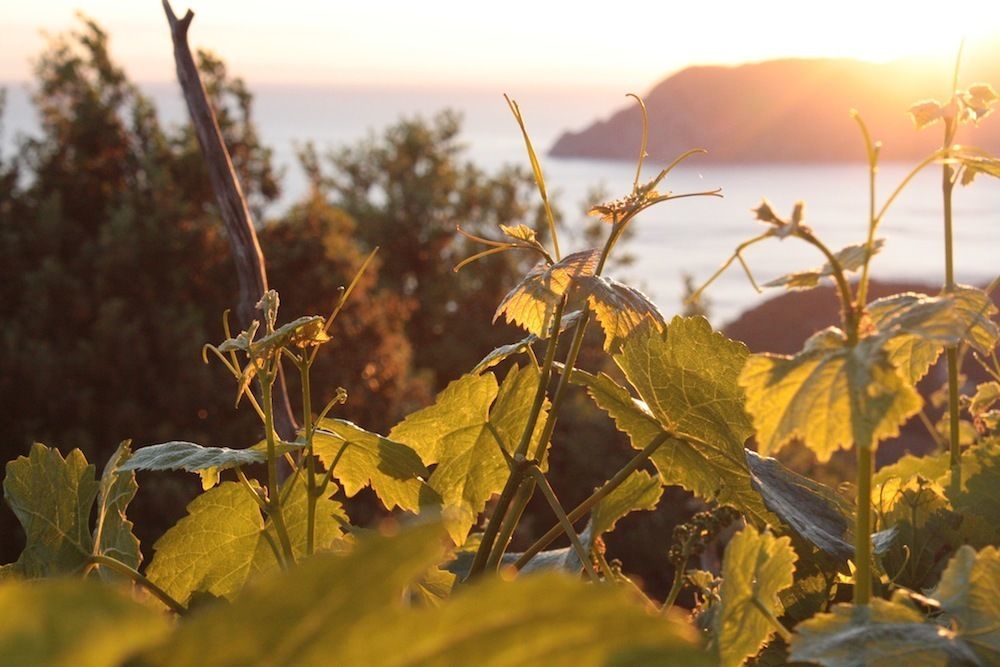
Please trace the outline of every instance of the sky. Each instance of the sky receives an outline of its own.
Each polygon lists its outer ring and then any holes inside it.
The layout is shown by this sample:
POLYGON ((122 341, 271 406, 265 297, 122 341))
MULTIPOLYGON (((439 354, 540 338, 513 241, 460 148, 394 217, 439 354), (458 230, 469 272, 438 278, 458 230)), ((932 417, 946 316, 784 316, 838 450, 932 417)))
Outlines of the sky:
MULTIPOLYGON (((663 76, 692 64, 733 64, 783 57, 833 56, 885 61, 916 55, 951 59, 962 36, 971 41, 1000 30, 1000 0, 974 0, 937 4, 912 2, 843 0, 816 2, 664 0, 657 2, 580 3, 514 0, 501 2, 449 1, 220 0, 172 0, 179 15, 191 4, 196 13, 190 36, 191 45, 209 47, 252 84, 283 83, 328 85, 417 86, 434 85, 480 87, 490 86, 587 87, 645 90, 663 76)), ((113 53, 134 80, 149 82, 172 80, 173 66, 168 32, 159 0, 0 0, 0 81, 31 79, 31 59, 44 49, 46 36, 73 27, 75 10, 83 10, 111 33, 113 53)))

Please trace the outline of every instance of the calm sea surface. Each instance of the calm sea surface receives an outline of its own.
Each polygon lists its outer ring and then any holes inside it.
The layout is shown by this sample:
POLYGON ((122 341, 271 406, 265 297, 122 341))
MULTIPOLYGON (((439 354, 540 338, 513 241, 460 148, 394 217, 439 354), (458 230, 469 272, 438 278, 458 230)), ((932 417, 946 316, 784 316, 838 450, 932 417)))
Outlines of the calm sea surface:
MULTIPOLYGON (((863 241, 866 233, 867 177, 864 165, 716 165, 695 157, 671 174, 665 188, 677 193, 722 188, 725 197, 682 200, 661 205, 635 221, 636 236, 624 249, 637 257, 618 277, 644 289, 668 315, 679 309, 683 274, 690 273, 699 281, 706 279, 742 240, 763 230, 749 211, 766 196, 779 214, 788 214, 796 200, 805 200, 807 223, 834 248, 863 241)), ((404 116, 429 115, 448 107, 462 112, 469 159, 490 170, 508 162, 528 165, 519 131, 499 91, 397 90, 263 86, 255 88, 257 121, 265 141, 275 149, 277 162, 286 168, 284 199, 268 213, 276 215, 304 192, 305 181, 294 160, 295 145, 310 139, 323 149, 355 142, 404 116)), ((872 267, 876 278, 920 280, 939 284, 943 274, 939 172, 932 169, 919 176, 896 202, 879 230, 888 243, 872 267)), ((1000 181, 982 178, 971 187, 956 190, 956 261, 960 281, 985 282, 1000 272, 1000 181)), ((563 129, 578 129, 626 103, 618 91, 510 91, 518 100, 537 149, 544 152, 563 129)), ((601 186, 614 198, 630 191, 635 165, 607 161, 554 159, 541 157, 547 183, 572 230, 581 226, 583 202, 590 187, 601 186)), ((759 281, 824 263, 816 251, 801 244, 771 240, 744 254, 759 281)), ((778 292, 757 295, 736 265, 708 291, 714 321, 723 322, 778 292)), ((8 84, 8 102, 1 145, 8 152, 20 133, 33 133, 37 127, 24 84, 8 84)), ((167 124, 184 120, 183 104, 173 85, 145 86, 167 124)), ((882 200, 907 173, 909 165, 883 164, 878 178, 882 200)), ((655 175, 655 165, 647 166, 645 177, 655 175)))

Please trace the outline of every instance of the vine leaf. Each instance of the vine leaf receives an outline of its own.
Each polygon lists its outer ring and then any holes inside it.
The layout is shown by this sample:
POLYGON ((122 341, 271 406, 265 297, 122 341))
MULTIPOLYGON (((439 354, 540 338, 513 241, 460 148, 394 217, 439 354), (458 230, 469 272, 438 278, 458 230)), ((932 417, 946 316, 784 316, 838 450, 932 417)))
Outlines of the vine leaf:
POLYGON ((258 552, 268 548, 262 538, 264 523, 257 503, 243 486, 235 482, 224 482, 218 486, 196 497, 187 507, 188 514, 165 533, 154 545, 155 554, 145 575, 177 601, 185 604, 193 592, 207 592, 220 597, 232 598, 260 566, 258 552), (254 565, 255 555, 259 565, 254 565))
POLYGON ((411 512, 418 512, 420 505, 420 498, 425 486, 422 480, 428 472, 419 454, 409 446, 363 429, 349 421, 338 419, 323 419, 318 423, 313 440, 314 451, 326 467, 334 466, 333 475, 343 486, 347 497, 353 497, 362 488, 370 485, 385 507, 390 510, 397 506, 411 512))
MULTIPOLYGON (((950 468, 942 480, 949 499, 955 511, 970 519, 977 518, 996 528, 996 518, 1000 512, 1000 465, 997 460, 1000 455, 1000 444, 993 442, 987 442, 969 449, 962 455, 962 468, 964 477, 961 488, 957 490, 951 488, 951 473, 950 468)), ((1000 530, 996 530, 996 536, 1000 539, 1000 530)))
MULTIPOLYGON (((530 334, 518 342, 497 347, 488 354, 471 370, 469 374, 479 374, 498 364, 511 356, 525 351, 532 345, 541 339, 534 334, 530 334)), ((562 316, 560 323, 560 332, 564 331, 578 323, 582 313, 577 310, 562 316)))
POLYGON ((862 447, 871 447, 878 441, 898 434, 900 425, 920 409, 922 402, 916 390, 899 375, 881 346, 873 339, 862 340, 854 347, 847 346, 841 331, 832 327, 814 335, 806 344, 804 350, 793 357, 765 354, 751 356, 739 377, 739 383, 747 392, 747 411, 753 416, 759 451, 765 455, 776 451, 796 437, 800 437, 816 454, 819 461, 824 462, 839 448, 849 448, 852 442, 862 447))
POLYGON ((325 319, 321 316, 304 316, 283 325, 271 333, 255 341, 253 337, 258 327, 251 325, 250 329, 233 338, 227 339, 218 346, 219 352, 243 351, 254 360, 262 359, 272 354, 281 347, 292 346, 303 348, 321 344, 329 340, 325 330, 325 319))
POLYGON ((506 582, 496 577, 462 590, 436 609, 390 609, 385 616, 365 619, 358 631, 337 646, 343 664, 414 665, 475 665, 485 667, 503 667, 509 665, 537 665, 678 664, 705 667, 711 662, 698 645, 693 628, 672 617, 656 617, 616 587, 589 585, 559 573, 541 573, 506 582), (384 640, 374 643, 370 640, 374 632, 384 640))
POLYGON ((755 655, 776 630, 772 622, 765 614, 764 609, 776 618, 781 615, 783 609, 777 594, 793 585, 796 557, 788 537, 776 537, 768 531, 758 532, 753 526, 747 525, 731 539, 725 550, 722 569, 723 580, 720 589, 720 607, 714 618, 714 639, 722 667, 739 666, 749 657, 755 655))
MULTIPOLYGON (((775 459, 762 457, 751 451, 746 452, 753 486, 761 495, 767 508, 778 516, 803 539, 835 559, 842 561, 854 560, 854 541, 855 505, 824 485, 791 471, 775 459)), ((892 528, 872 535, 874 555, 879 555, 887 550, 896 534, 892 528)))
MULTIPOLYGON (((388 437, 413 448, 427 464, 437 464, 428 480, 429 486, 440 495, 444 507, 446 527, 455 544, 463 544, 476 518, 492 495, 501 491, 510 471, 496 437, 498 433, 506 452, 511 456, 521 437, 540 378, 539 369, 512 367, 500 388, 493 374, 466 375, 448 385, 438 396, 434 404, 410 415, 392 429, 388 437)), ((539 437, 546 410, 544 406, 532 437, 531 452, 539 437)))
MULTIPOLYGON (((300 474, 290 476, 279 491, 283 500, 282 511, 293 553, 297 561, 307 556, 308 511, 307 506, 308 489, 305 477, 300 474)), ((317 499, 315 511, 314 548, 316 552, 328 551, 335 547, 344 534, 344 527, 350 524, 345 510, 341 504, 331 498, 338 490, 336 486, 331 484, 324 495, 317 499)), ((258 544, 253 560, 251 572, 276 568, 278 564, 271 549, 263 539, 258 544)), ((269 521, 265 527, 265 531, 269 532, 275 544, 279 544, 277 532, 269 521)))
POLYGON ((595 274, 601 252, 597 249, 591 249, 568 255, 558 262, 549 266, 543 261, 535 265, 521 281, 502 300, 494 316, 494 322, 503 314, 507 322, 516 325, 541 338, 547 338, 551 327, 551 321, 556 308, 566 293, 581 279, 595 274))
MULTIPOLYGON (((105 466, 99 485, 96 518, 93 534, 94 554, 107 556, 138 570, 141 560, 140 541, 132 532, 133 524, 126 516, 126 509, 138 490, 134 473, 120 473, 120 468, 131 456, 129 441, 123 441, 105 466)), ((101 577, 107 579, 117 579, 121 577, 107 568, 102 567, 97 570, 101 577)))
POLYGON ((642 292, 608 277, 593 275, 582 281, 584 288, 588 293, 587 300, 589 308, 594 312, 605 333, 605 350, 611 352, 620 349, 625 339, 646 320, 651 320, 657 331, 661 331, 667 326, 658 308, 642 292))
POLYGON ((984 519, 974 514, 960 514, 954 511, 946 498, 942 487, 921 477, 913 477, 899 487, 890 499, 888 507, 882 510, 885 523, 896 526, 900 536, 882 558, 885 571, 896 573, 896 583, 916 591, 928 588, 938 580, 951 554, 962 544, 981 546, 996 542, 1000 536, 992 519, 984 519))
POLYGON ((930 597, 938 601, 947 617, 954 622, 959 637, 971 646, 984 664, 1000 664, 1000 598, 997 594, 1000 589, 1000 551, 994 545, 977 552, 971 547, 963 544, 957 551, 945 569, 936 588, 930 593, 930 597))
POLYGON ((205 447, 194 443, 182 441, 171 441, 137 449, 129 460, 118 468, 122 472, 141 470, 182 470, 190 472, 220 471, 238 466, 266 462, 266 452, 255 448, 241 449, 233 449, 222 447, 205 447))
POLYGON ((960 150, 953 152, 953 157, 959 161, 964 167, 961 178, 962 186, 970 185, 979 174, 1000 178, 1000 159, 982 150, 972 147, 964 147, 960 150))
MULTIPOLYGON (((740 459, 729 449, 672 437, 657 449, 650 458, 656 467, 663 485, 679 485, 705 500, 734 506, 761 526, 774 520, 766 509, 759 494, 752 488, 745 458, 740 459)), ((618 429, 628 435, 633 448, 642 449, 665 431, 644 402, 634 399, 628 391, 605 374, 594 376, 582 371, 574 370, 573 380, 585 386, 595 403, 614 420, 618 429)), ((739 456, 745 455, 741 446, 739 456)))
POLYGON ((526 225, 522 224, 511 226, 501 224, 499 227, 502 233, 512 239, 518 241, 522 241, 529 244, 537 244, 537 236, 535 231, 526 225))
POLYGON ((639 510, 654 510, 662 494, 662 482, 645 471, 639 470, 629 475, 622 484, 597 504, 592 511, 592 535, 597 536, 613 531, 618 520, 630 513, 639 510))
POLYGON ((391 665, 458 664, 497 665, 520 664, 608 664, 615 654, 638 646, 660 661, 672 659, 700 667, 708 664, 692 629, 674 619, 652 616, 613 587, 595 587, 557 575, 525 577, 509 584, 496 578, 458 593, 437 606, 415 609, 404 606, 402 593, 442 559, 441 530, 435 525, 422 525, 391 538, 379 537, 362 540, 351 553, 341 556, 321 554, 291 571, 247 589, 228 607, 211 608, 186 622, 160 651, 143 656, 155 664, 280 664, 319 665, 329 663, 331 646, 336 646, 337 663, 391 665))
POLYGON ((790 659, 794 661, 817 663, 826 667, 897 667, 908 660, 915 665, 975 665, 979 663, 969 647, 957 639, 955 633, 938 625, 923 622, 923 615, 916 610, 900 602, 873 598, 868 606, 860 607, 841 603, 833 607, 831 613, 822 613, 798 625, 791 644, 790 659))
POLYGON ((889 339, 884 343, 891 362, 914 384, 922 378, 937 359, 944 346, 966 339, 978 351, 992 350, 998 335, 996 324, 991 320, 998 312, 990 297, 981 290, 966 286, 959 286, 945 298, 932 299, 912 292, 898 294, 874 301, 866 308, 873 327, 889 339))
MULTIPOLYGON (((783 286, 790 290, 801 289, 810 289, 818 286, 822 278, 833 276, 835 272, 831 264, 827 261, 822 267, 806 271, 788 274, 765 283, 763 287, 779 287, 783 286)), ((867 257, 867 243, 846 246, 834 254, 844 271, 853 272, 863 267, 867 257)), ((874 241, 871 256, 880 252, 884 245, 885 239, 879 238, 874 241)))
MULTIPOLYGON (((403 590, 439 562, 443 554, 441 528, 435 525, 424 525, 405 531, 393 538, 373 537, 362 539, 348 555, 317 554, 290 571, 262 579, 236 596, 231 605, 219 605, 208 608, 179 627, 167 643, 144 656, 145 664, 170 665, 197 664, 228 665, 270 664, 323 665, 329 663, 331 646, 337 647, 338 663, 350 664, 339 655, 343 642, 357 632, 362 619, 383 614, 401 600, 403 590)), ((377 636, 389 639, 384 628, 377 636)), ((372 634, 364 636, 371 645, 372 634)))
POLYGON ((643 400, 634 399, 629 391, 604 374, 596 376, 574 370, 573 380, 584 385, 593 399, 616 423, 618 429, 628 434, 633 447, 640 450, 665 432, 671 436, 651 457, 664 484, 678 484, 706 500, 734 506, 761 525, 774 520, 751 485, 743 444, 753 431, 743 408, 743 396, 734 382, 748 355, 745 346, 714 332, 704 318, 675 317, 662 334, 650 323, 644 323, 628 338, 615 359, 643 400))
POLYGON ((59 451, 35 442, 26 456, 21 456, 7 464, 3 487, 5 500, 25 530, 26 538, 25 548, 12 569, 21 576, 31 578, 73 573, 86 564, 88 558, 93 552, 93 540, 89 524, 91 510, 99 488, 92 465, 88 465, 82 451, 75 449, 64 458, 59 451))
POLYGON ((796 437, 801 437, 822 463, 836 450, 850 446, 873 447, 879 441, 899 434, 899 426, 920 409, 923 401, 912 386, 912 378, 923 374, 931 356, 907 339, 914 336, 927 345, 938 346, 955 344, 968 334, 973 340, 992 338, 997 329, 989 319, 992 306, 982 306, 980 292, 967 287, 955 294, 935 298, 908 292, 871 303, 868 310, 872 325, 866 336, 852 346, 841 331, 833 326, 810 337, 802 351, 793 357, 772 354, 752 355, 738 381, 747 393, 747 408, 753 417, 761 454, 774 452, 796 437))
POLYGON ((138 603, 113 587, 92 581, 68 578, 31 582, 8 580, 0 582, 0 615, 4 620, 0 627, 0 655, 5 665, 123 665, 139 651, 155 644, 169 634, 171 624, 165 615, 154 609, 138 603))

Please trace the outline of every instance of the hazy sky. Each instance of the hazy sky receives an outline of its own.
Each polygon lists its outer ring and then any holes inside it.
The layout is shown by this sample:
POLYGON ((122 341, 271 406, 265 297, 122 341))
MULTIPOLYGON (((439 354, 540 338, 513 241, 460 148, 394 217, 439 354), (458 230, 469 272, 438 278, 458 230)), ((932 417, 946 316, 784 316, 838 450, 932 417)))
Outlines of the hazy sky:
MULTIPOLYGON (((405 84, 581 86, 590 85, 643 91, 664 75, 689 64, 734 63, 788 56, 845 56, 882 61, 922 53, 950 59, 962 35, 971 39, 1000 29, 1000 0, 937 3, 830 0, 808 2, 676 0, 649 2, 584 3, 508 0, 503 2, 449 1, 217 0, 174 0, 174 10, 181 14, 191 2, 197 14, 191 32, 192 45, 210 47, 252 84, 275 82, 392 85, 405 84)), ((137 81, 162 81, 174 77, 169 38, 159 0, 0 0, 0 80, 30 79, 30 60, 46 43, 41 31, 56 33, 72 26, 74 11, 80 8, 110 31, 114 55, 137 81)))

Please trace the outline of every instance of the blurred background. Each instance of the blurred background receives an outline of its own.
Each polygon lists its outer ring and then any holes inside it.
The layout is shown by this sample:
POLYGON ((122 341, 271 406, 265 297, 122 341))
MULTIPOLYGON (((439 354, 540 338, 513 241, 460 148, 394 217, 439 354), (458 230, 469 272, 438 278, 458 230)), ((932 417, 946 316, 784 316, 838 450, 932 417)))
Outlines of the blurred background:
MULTIPOLYGON (((915 13, 912 4, 844 2, 819 8, 801 3, 643 3, 585 11, 519 1, 481 8, 458 2, 273 3, 214 0, 197 7, 190 40, 259 229, 271 285, 281 293, 283 319, 326 312, 372 248, 382 248, 334 330, 314 380, 320 406, 342 385, 351 396, 341 415, 383 433, 495 348, 522 335, 491 320, 494 308, 531 262, 507 253, 453 273, 452 266, 475 251, 454 229, 495 237, 497 224, 540 224, 541 210, 520 133, 502 95, 518 100, 556 204, 563 248, 597 245, 607 229, 584 213, 591 205, 629 192, 641 133, 640 113, 624 94, 642 95, 651 118, 647 178, 689 147, 708 150, 675 170, 663 187, 677 193, 722 188, 724 199, 686 199, 657 207, 637 220, 609 273, 646 291, 668 317, 684 311, 683 295, 709 277, 740 241, 760 231, 750 211, 766 196, 783 215, 804 199, 808 223, 833 247, 864 240, 868 207, 864 145, 849 111, 857 108, 883 146, 879 201, 941 140, 939 125, 917 132, 905 111, 924 98, 948 99, 958 46, 965 39, 958 87, 984 81, 1000 87, 1000 4, 972 1, 944 14, 915 13)), ((159 2, 51 1, 2 5, 0 161, 0 460, 13 459, 38 440, 67 451, 78 446, 99 467, 125 437, 139 446, 176 439, 240 448, 258 441, 261 429, 250 411, 233 409, 235 391, 222 368, 200 363, 201 345, 222 340, 221 312, 235 305, 235 280, 229 249, 174 74, 171 42, 159 2)), ((754 351, 793 352, 813 332, 838 319, 832 291, 757 294, 737 268, 713 284, 699 310, 754 351)), ((939 173, 930 168, 896 201, 881 230, 889 241, 873 265, 877 296, 906 288, 935 292, 942 279, 939 173)), ((566 506, 582 500, 629 456, 630 448, 608 420, 579 394, 560 420, 552 456, 553 484, 566 506)), ((674 489, 656 512, 633 514, 609 540, 609 554, 661 596, 673 575, 665 557, 672 527, 701 506, 674 489)), ((983 285, 996 275, 995 233, 1000 187, 984 179, 956 193, 956 261, 960 280, 983 285)), ((198 489, 197 477, 143 474, 131 514, 147 553, 198 489)), ((760 281, 823 263, 809 250, 775 242, 755 247, 745 258, 760 281)), ((799 470, 835 485, 851 475, 848 457, 818 468, 809 453, 791 448, 782 457, 799 470)), ((879 450, 880 462, 936 445, 918 424, 879 450)), ((10 511, 0 508, 0 563, 15 559, 24 540, 10 511)), ((987 118, 958 141, 1000 151, 1000 119, 987 118)), ((516 541, 522 546, 552 523, 541 503, 526 518, 516 541)), ((375 503, 362 492, 349 506, 356 524, 377 516, 375 503)), ((596 338, 581 363, 608 371, 596 338)), ((929 396, 944 379, 932 371, 922 387, 929 396)))

